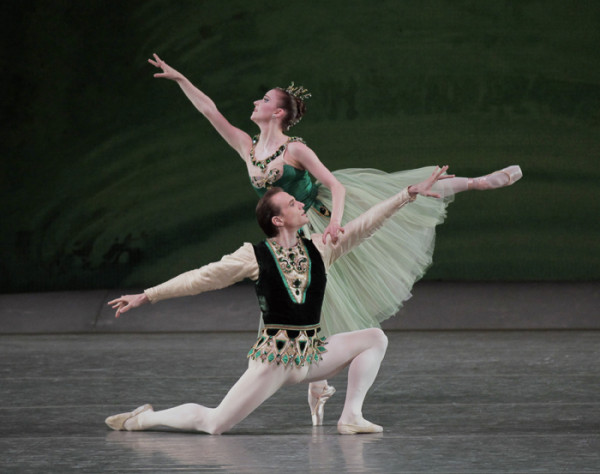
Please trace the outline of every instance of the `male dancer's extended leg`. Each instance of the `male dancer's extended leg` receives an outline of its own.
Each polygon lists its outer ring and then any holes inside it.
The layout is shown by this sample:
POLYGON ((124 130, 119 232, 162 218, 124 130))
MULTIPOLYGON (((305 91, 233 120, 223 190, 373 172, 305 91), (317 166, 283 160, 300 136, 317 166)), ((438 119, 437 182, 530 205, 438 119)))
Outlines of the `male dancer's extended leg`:
POLYGON ((125 423, 125 429, 132 430, 145 430, 160 427, 165 427, 189 431, 199 431, 214 434, 220 434, 230 429, 246 417, 285 384, 304 374, 291 367, 286 368, 274 365, 251 360, 247 370, 230 390, 217 408, 208 408, 198 404, 190 403, 160 411, 145 411, 125 423))
POLYGON ((375 379, 387 347, 387 338, 382 330, 374 328, 345 333, 337 334, 328 339, 327 352, 323 354, 322 360, 317 364, 312 364, 309 368, 306 380, 311 381, 325 379, 334 375, 349 365, 347 393, 344 408, 337 427, 345 426, 361 427, 365 428, 371 427, 373 431, 381 429, 362 418, 362 407, 366 394, 375 379))

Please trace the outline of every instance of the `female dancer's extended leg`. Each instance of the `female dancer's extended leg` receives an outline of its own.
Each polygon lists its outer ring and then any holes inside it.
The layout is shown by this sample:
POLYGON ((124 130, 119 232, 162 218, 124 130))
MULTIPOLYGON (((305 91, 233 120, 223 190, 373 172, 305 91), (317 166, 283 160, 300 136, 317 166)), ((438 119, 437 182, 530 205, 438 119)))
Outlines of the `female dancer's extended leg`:
POLYGON ((513 165, 498 171, 496 171, 487 175, 474 178, 469 178, 457 177, 440 180, 434 185, 433 189, 438 192, 444 197, 447 197, 457 193, 469 190, 488 190, 495 189, 511 185, 522 177, 522 171, 518 165, 513 165))

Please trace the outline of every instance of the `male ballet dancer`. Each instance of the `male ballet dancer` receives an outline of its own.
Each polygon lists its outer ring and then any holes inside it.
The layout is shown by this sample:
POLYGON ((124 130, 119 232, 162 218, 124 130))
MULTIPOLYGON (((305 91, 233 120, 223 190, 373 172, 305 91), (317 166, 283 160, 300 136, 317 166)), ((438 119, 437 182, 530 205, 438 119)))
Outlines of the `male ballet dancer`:
POLYGON ((326 284, 326 271, 339 258, 374 233, 392 215, 418 196, 441 197, 430 189, 438 180, 453 177, 445 174, 448 166, 436 169, 426 181, 410 186, 394 196, 377 204, 359 217, 348 222, 335 245, 329 240, 323 245, 321 234, 313 234, 310 239, 300 237, 298 232, 308 221, 302 204, 280 188, 271 188, 260 200, 256 208, 257 220, 268 238, 255 245, 245 243, 240 249, 216 262, 182 274, 141 294, 123 296, 108 303, 117 310, 116 316, 146 303, 223 288, 247 278, 256 280, 256 290, 265 326, 248 355, 248 368, 215 409, 191 403, 155 412, 149 403, 131 411, 106 418, 107 425, 116 430, 148 430, 163 427, 182 430, 220 434, 231 429, 283 386, 328 379, 349 365, 347 392, 344 407, 337 425, 339 434, 349 434, 381 432, 383 428, 364 419, 362 415, 363 401, 376 376, 387 347, 387 338, 381 329, 374 328, 336 334, 327 338, 319 336, 320 311, 326 284))

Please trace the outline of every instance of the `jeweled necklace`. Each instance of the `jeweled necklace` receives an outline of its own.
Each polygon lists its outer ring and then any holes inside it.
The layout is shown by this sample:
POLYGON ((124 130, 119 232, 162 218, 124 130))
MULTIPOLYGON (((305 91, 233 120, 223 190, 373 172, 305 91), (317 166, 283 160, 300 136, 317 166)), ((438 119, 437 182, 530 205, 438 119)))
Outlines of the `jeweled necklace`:
POLYGON ((274 152, 273 154, 262 160, 257 160, 255 157, 255 147, 260 135, 256 135, 252 140, 252 145, 250 151, 250 157, 252 164, 260 169, 262 173, 266 173, 268 164, 272 162, 284 152, 290 140, 289 139, 274 152))
POLYGON ((308 259, 300 238, 295 245, 289 248, 285 248, 279 244, 273 239, 268 239, 268 240, 275 252, 279 264, 282 271, 287 274, 293 271, 300 274, 306 273, 308 268, 308 259))

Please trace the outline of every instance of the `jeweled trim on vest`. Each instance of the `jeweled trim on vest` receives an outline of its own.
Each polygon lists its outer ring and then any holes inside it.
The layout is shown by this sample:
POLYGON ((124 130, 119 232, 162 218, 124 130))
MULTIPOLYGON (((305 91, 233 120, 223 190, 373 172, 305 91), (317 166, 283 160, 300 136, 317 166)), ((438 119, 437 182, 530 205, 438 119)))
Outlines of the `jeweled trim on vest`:
POLYGON ((247 355, 249 359, 280 365, 300 368, 308 364, 317 363, 322 359, 322 355, 326 352, 326 338, 317 336, 321 326, 284 326, 266 325, 262 330, 256 342, 247 355))

